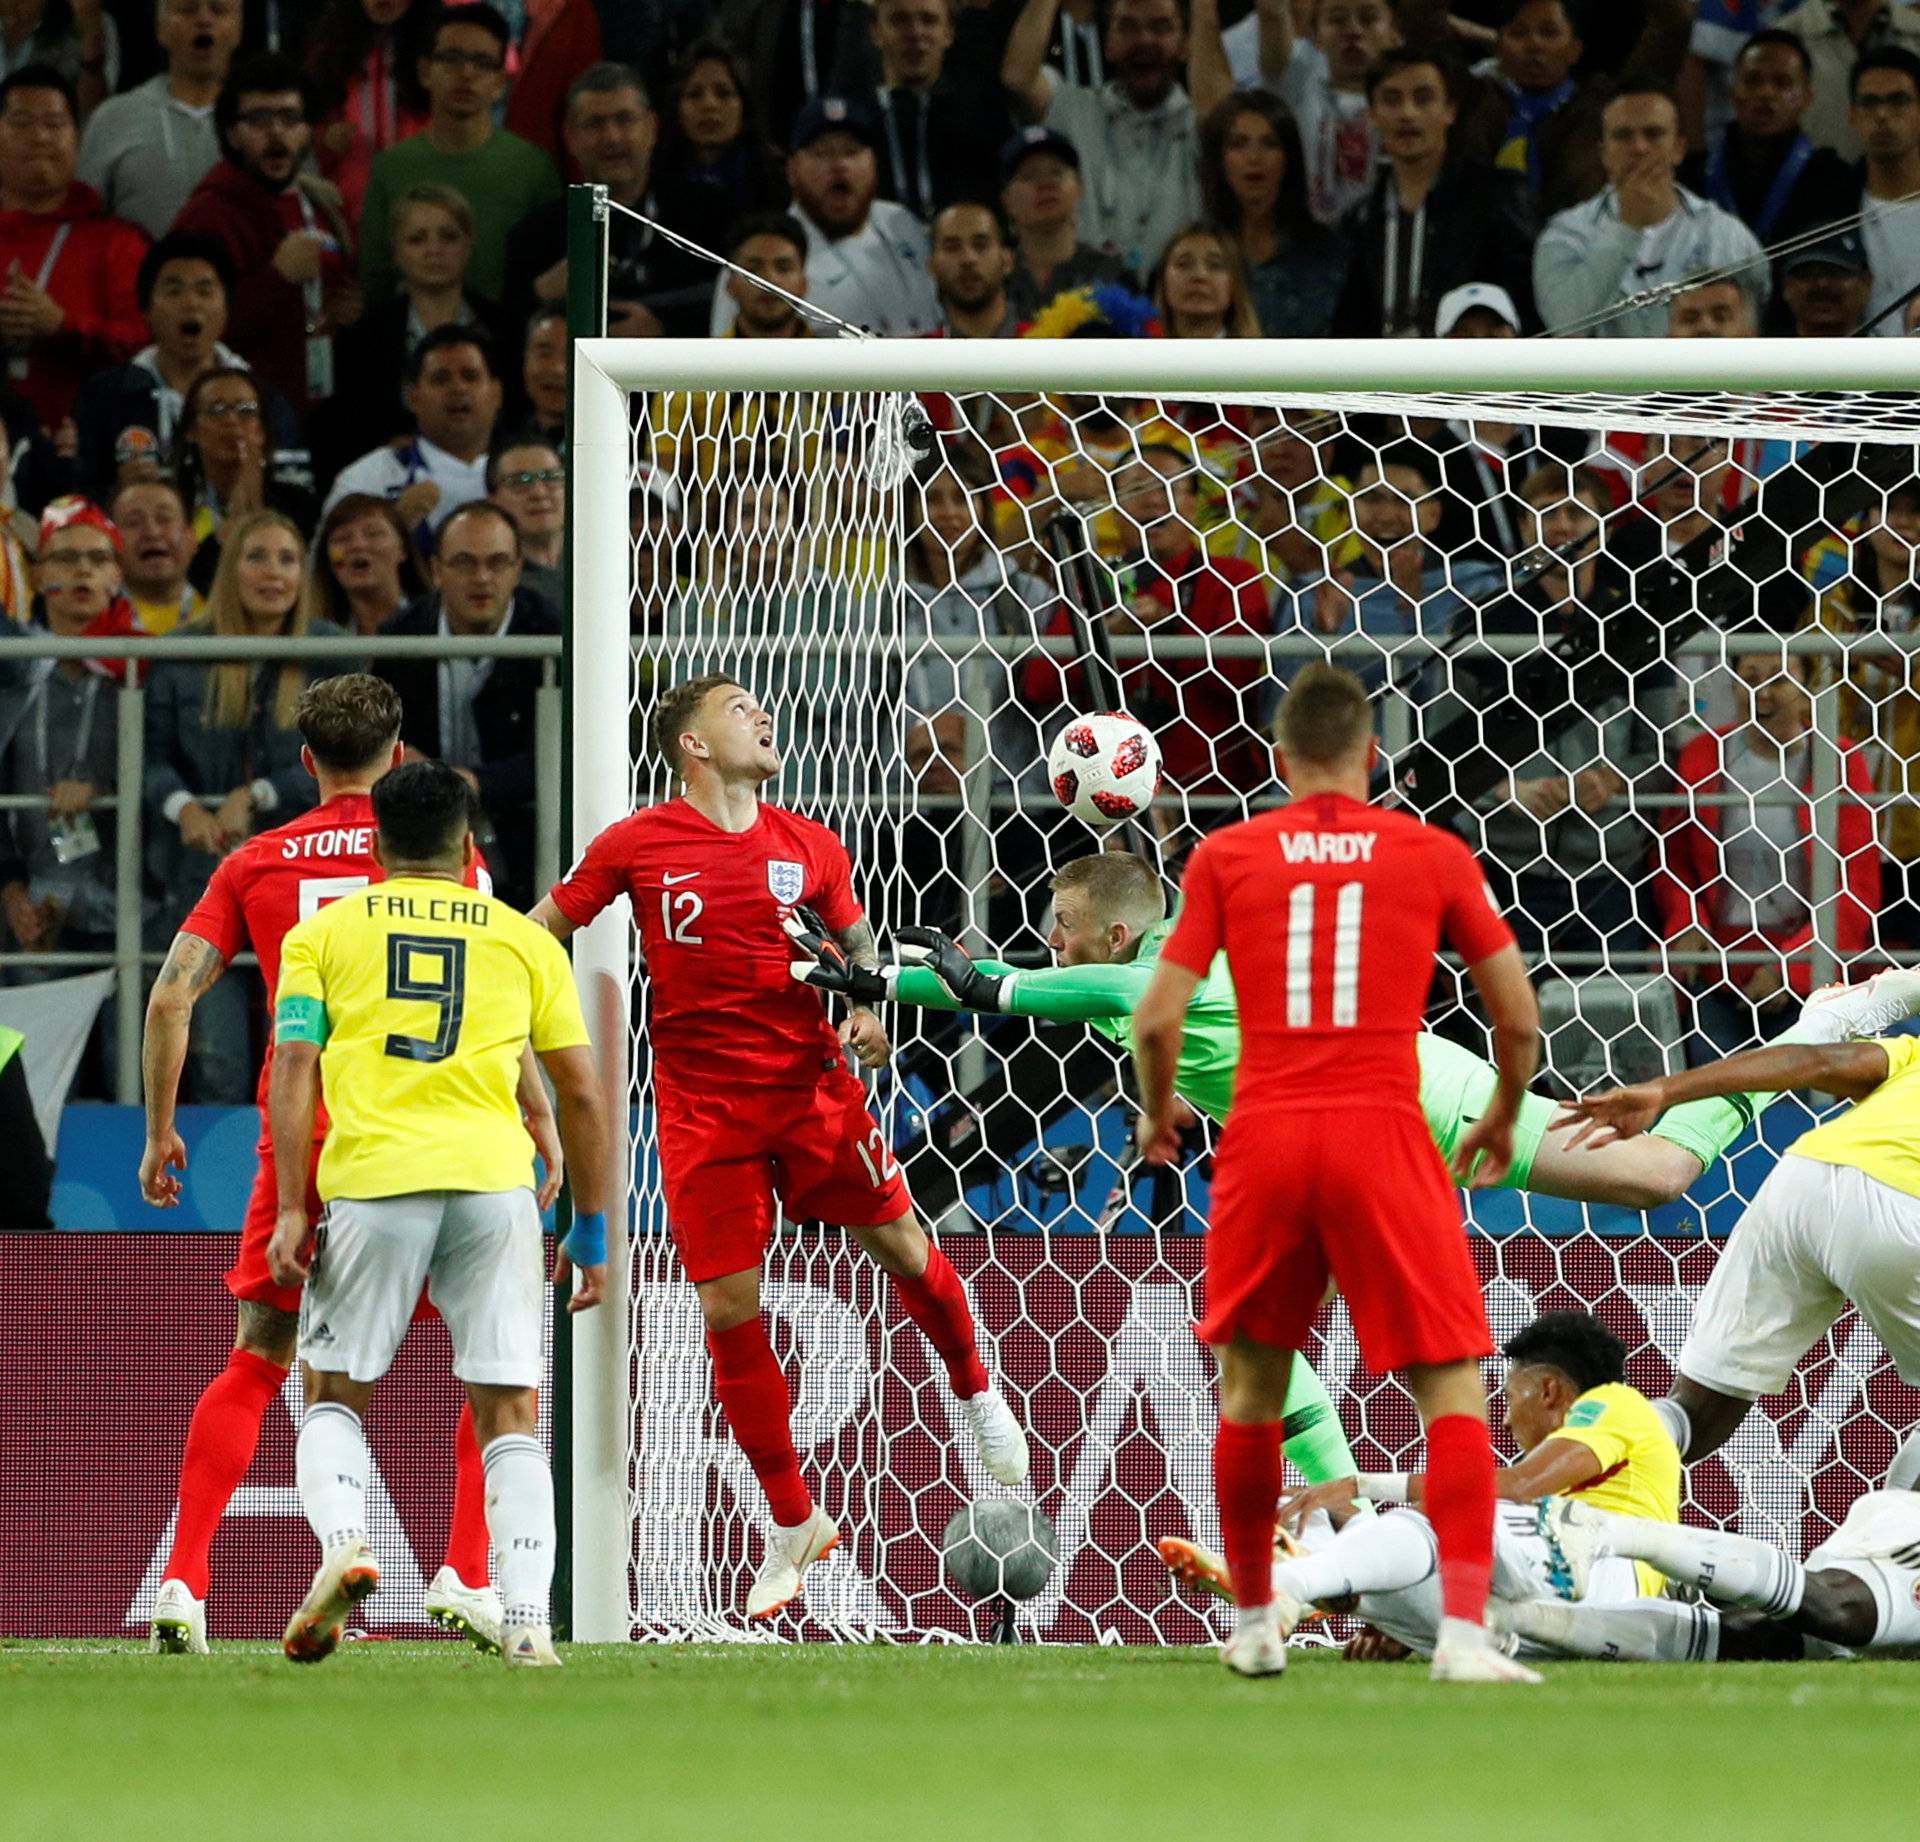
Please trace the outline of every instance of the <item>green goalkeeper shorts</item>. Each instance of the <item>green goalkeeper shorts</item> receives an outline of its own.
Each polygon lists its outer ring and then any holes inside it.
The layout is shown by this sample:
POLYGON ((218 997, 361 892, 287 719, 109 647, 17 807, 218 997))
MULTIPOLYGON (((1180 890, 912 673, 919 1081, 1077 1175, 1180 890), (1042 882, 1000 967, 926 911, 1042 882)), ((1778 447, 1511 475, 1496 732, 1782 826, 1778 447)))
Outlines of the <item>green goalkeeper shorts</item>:
MULTIPOLYGON (((1443 1157, 1450 1165, 1456 1146, 1467 1127, 1483 1116, 1496 1092, 1499 1074, 1492 1063, 1442 1037, 1423 1031, 1418 1039, 1421 1102, 1431 1133, 1443 1157)), ((1513 1135, 1513 1158, 1499 1187, 1525 1189, 1529 1184, 1534 1160, 1557 1109, 1554 1102, 1529 1092, 1522 1100, 1513 1135)))

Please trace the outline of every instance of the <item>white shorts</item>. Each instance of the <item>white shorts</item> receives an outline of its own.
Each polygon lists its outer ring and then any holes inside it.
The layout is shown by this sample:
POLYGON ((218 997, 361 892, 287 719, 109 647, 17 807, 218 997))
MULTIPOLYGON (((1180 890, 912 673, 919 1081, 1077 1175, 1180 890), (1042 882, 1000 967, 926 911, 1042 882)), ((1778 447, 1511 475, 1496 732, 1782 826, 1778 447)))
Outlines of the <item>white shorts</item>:
POLYGON ((1863 1649, 1875 1655, 1920 1657, 1920 1494, 1906 1491, 1868 1491, 1854 1502, 1841 1526, 1806 1557, 1807 1572, 1840 1571, 1859 1579, 1873 1596, 1877 1617, 1875 1636, 1863 1649))
POLYGON ((1850 1299, 1909 1384, 1920 1384, 1920 1199, 1880 1182, 1856 1168, 1788 1154, 1782 1156, 1737 1223, 1702 1294, 1677 1364, 1683 1376, 1723 1394, 1747 1400, 1784 1390, 1798 1362, 1838 1318, 1850 1299))
POLYGON ((358 1382, 374 1382, 386 1373, 413 1317, 423 1284, 447 1326, 453 1347, 453 1373, 463 1381, 506 1386, 538 1386, 541 1372, 544 1284, 540 1221, 531 1188, 502 1192, 425 1192, 385 1198, 332 1200, 323 1211, 300 1315, 299 1354, 316 1371, 346 1374, 358 1382))

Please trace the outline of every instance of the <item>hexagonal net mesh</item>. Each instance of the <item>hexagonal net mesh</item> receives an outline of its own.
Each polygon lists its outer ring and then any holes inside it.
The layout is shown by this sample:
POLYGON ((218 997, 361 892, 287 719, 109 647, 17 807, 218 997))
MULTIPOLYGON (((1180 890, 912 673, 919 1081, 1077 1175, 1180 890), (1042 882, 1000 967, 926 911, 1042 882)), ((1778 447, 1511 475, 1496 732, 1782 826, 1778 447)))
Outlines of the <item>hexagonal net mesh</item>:
MULTIPOLYGON (((1920 819, 1908 795, 1920 734, 1914 652, 1920 512, 1911 403, 1873 396, 1172 398, 715 391, 632 397, 631 798, 645 804, 671 791, 642 736, 657 691, 705 669, 738 673, 774 714, 787 763, 770 796, 837 829, 878 932, 930 924, 1014 968, 1049 965, 1053 873, 1102 846, 1142 853, 1172 888, 1196 839, 1279 798, 1265 737, 1278 698, 1303 661, 1332 657, 1376 692, 1386 796, 1471 842, 1536 967, 1547 1036, 1541 1091, 1561 1095, 1757 1043, 1790 1024, 1810 987, 1905 954, 1920 926, 1920 819), (1044 763, 1068 716, 1112 707, 1152 728, 1167 778, 1145 819, 1099 836, 1060 807, 1044 763)), ((890 1015, 897 1052, 871 1097, 921 1210, 966 1281, 993 1366, 1033 1436, 1034 1475, 1021 1492, 1057 1525, 1061 1562, 1021 1619, 1051 1640, 1196 1642, 1215 1631, 1208 1609, 1172 1586, 1152 1542, 1171 1533, 1213 1542, 1211 1364, 1191 1337, 1210 1169, 1205 1129, 1173 1175, 1134 1166, 1125 1050, 1087 1025, 901 1007, 890 1015)), ((848 1538, 811 1576, 797 1631, 812 1637, 982 1635, 983 1610, 942 1581, 939 1534, 962 1503, 991 1493, 939 1366, 866 1257, 833 1227, 783 1224, 768 1255, 765 1300, 794 1389, 796 1435, 809 1481, 848 1538)), ((1497 1337, 1549 1306, 1588 1305, 1628 1342, 1631 1381, 1659 1394, 1717 1247, 1807 1110, 1791 1096, 1679 1161, 1620 1167, 1541 1155, 1531 1186, 1475 1196, 1466 1208, 1497 1337)), ((698 1310, 671 1253, 650 1129, 644 979, 635 997, 630 1616, 639 1636, 736 1635, 766 1507, 713 1405, 698 1310)), ((1806 1547, 1880 1474, 1917 1402, 1850 1311, 1718 1458, 1695 1469, 1689 1514, 1806 1547)), ((1363 1372, 1343 1307, 1332 1304, 1309 1350, 1364 1467, 1417 1468, 1419 1426, 1399 1382, 1363 1372)), ((1427 1029, 1477 1059, 1487 1039, 1458 967, 1439 969, 1427 1029)), ((1428 1095, 1443 1141, 1466 1101, 1428 1095)))

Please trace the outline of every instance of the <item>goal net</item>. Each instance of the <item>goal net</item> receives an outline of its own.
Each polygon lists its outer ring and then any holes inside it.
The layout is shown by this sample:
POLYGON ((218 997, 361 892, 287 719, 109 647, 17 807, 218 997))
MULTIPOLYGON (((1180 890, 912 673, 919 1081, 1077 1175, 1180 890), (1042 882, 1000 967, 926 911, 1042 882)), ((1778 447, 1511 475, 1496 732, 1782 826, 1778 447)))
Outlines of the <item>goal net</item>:
MULTIPOLYGON (((575 366, 573 840, 672 790, 643 738, 658 689, 708 669, 736 673, 772 711, 787 764, 770 794, 838 830, 880 936, 917 921, 1014 965, 1048 964, 1053 872, 1105 844, 1145 853, 1173 886, 1196 839, 1279 798, 1265 738, 1277 696, 1305 660, 1333 657, 1377 690, 1385 795, 1475 847, 1536 971, 1547 1035, 1541 1085, 1563 1095, 1762 1041, 1791 1021, 1809 987, 1911 955, 1920 926, 1909 774, 1919 750, 1916 422, 1896 342, 1212 344, 1080 340, 965 343, 581 341, 575 366), (1113 707, 1153 727, 1168 777, 1147 823, 1098 836, 1059 806, 1045 761, 1068 715, 1113 707)), ((1021 1492, 1057 1525, 1061 1562, 1019 1623, 1054 1641, 1195 1642, 1216 1633, 1211 1611, 1171 1583, 1153 1544, 1170 1533, 1214 1543, 1211 1364, 1192 1335, 1211 1164, 1201 1131, 1173 1175, 1133 1166, 1126 1058, 1088 1028, 898 1009, 872 1103, 927 1219, 968 1286, 993 1366, 1032 1437, 1034 1473, 1021 1492)), ((577 959, 607 1070, 631 1101, 624 1300, 574 1325, 575 1626, 581 1637, 737 1637, 765 1508, 714 1407, 698 1309, 669 1245, 651 1117, 645 982, 623 905, 581 936, 577 959)), ((781 1636, 982 1638, 991 1614, 943 1582, 940 1536, 956 1509, 991 1494, 939 1368, 869 1262, 834 1229, 792 1222, 775 1236, 764 1287, 808 1481, 847 1534, 781 1636)), ((1497 1340, 1548 1307, 1590 1307, 1626 1341, 1634 1383, 1664 1393, 1694 1302, 1741 1207, 1808 1113, 1788 1097, 1653 1211, 1501 1189, 1465 1205, 1497 1340)), ((1808 1548, 1880 1474, 1919 1403, 1851 1313, 1690 1483, 1689 1515, 1808 1548)), ((1323 1312, 1309 1351, 1364 1467, 1417 1468, 1420 1428, 1400 1383, 1365 1371, 1339 1302, 1323 1312)), ((1427 1027, 1477 1055, 1487 1040, 1458 968, 1441 968, 1427 1027)))

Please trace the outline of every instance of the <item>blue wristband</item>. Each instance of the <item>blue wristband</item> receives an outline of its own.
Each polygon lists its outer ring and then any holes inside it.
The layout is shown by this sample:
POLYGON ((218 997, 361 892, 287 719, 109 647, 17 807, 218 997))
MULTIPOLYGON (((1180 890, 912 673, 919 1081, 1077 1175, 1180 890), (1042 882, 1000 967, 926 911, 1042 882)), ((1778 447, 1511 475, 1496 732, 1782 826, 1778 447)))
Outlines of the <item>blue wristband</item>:
POLYGON ((562 1250, 575 1265, 588 1266, 603 1264, 607 1257, 607 1233, 605 1211, 575 1214, 569 1231, 561 1245, 562 1250))

